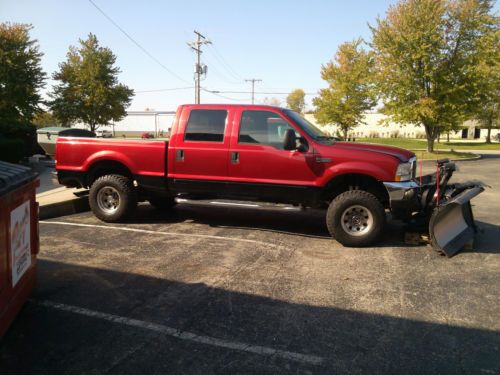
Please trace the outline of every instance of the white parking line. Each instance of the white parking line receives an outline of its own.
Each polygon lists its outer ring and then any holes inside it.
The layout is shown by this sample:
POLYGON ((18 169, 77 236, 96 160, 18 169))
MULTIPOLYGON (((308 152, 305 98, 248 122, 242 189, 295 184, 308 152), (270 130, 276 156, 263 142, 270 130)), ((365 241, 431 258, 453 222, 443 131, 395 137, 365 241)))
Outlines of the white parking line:
POLYGON ((299 353, 281 350, 263 346, 255 345, 234 341, 230 341, 183 331, 163 325, 96 311, 91 310, 84 308, 43 300, 44 301, 33 301, 40 305, 60 310, 103 320, 132 327, 136 327, 155 332, 187 341, 235 350, 242 351, 265 356, 273 356, 308 364, 319 365, 323 363, 324 359, 318 356, 299 353))
POLYGON ((184 237, 207 238, 211 239, 229 241, 242 242, 256 244, 279 249, 283 247, 281 246, 266 242, 248 239, 237 238, 209 235, 200 234, 182 233, 172 232, 156 231, 125 227, 120 227, 104 225, 87 224, 55 221, 39 221, 39 223, 44 224, 62 225, 82 227, 98 228, 107 229, 112 229, 124 231, 153 234, 184 237))

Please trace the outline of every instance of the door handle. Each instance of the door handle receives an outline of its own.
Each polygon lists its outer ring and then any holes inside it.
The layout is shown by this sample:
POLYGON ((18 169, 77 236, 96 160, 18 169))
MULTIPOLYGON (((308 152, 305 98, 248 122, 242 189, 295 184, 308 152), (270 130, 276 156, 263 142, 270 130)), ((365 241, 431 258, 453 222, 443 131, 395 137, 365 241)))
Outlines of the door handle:
POLYGON ((176 161, 184 161, 184 150, 176 150, 176 161))
POLYGON ((321 163, 328 163, 332 162, 332 158, 324 157, 316 157, 316 162, 321 163))
POLYGON ((239 164, 239 152, 231 152, 231 163, 234 164, 239 164))

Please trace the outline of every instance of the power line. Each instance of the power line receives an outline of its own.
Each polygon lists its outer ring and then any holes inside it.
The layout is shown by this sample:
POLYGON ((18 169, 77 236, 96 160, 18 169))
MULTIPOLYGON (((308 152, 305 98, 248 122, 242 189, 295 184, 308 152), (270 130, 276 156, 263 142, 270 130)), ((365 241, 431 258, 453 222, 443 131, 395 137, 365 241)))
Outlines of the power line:
POLYGON ((219 61, 226 70, 238 81, 243 81, 243 78, 233 69, 231 67, 226 61, 223 57, 218 51, 216 47, 213 44, 210 49, 215 58, 219 61))
POLYGON ((245 79, 245 82, 251 82, 252 84, 252 101, 251 99, 252 104, 254 104, 255 88, 255 83, 258 82, 262 82, 262 80, 261 79, 257 79, 254 78, 250 79, 245 79))
MULTIPOLYGON (((252 91, 240 91, 218 90, 211 90, 204 88, 201 89, 210 93, 233 94, 252 94, 252 91)), ((174 88, 154 89, 150 90, 136 91, 136 93, 151 92, 156 92, 169 91, 185 89, 193 88, 195 86, 190 86, 188 87, 174 88)), ((255 91, 254 94, 257 95, 287 95, 291 92, 275 92, 259 91, 255 91)), ((306 92, 305 95, 318 95, 318 92, 306 92)))
POLYGON ((189 84, 191 83, 172 71, 168 68, 145 48, 139 43, 130 35, 119 25, 109 16, 100 8, 97 6, 93 0, 88 0, 97 10, 117 28, 132 42, 149 57, 165 70, 173 76, 182 81, 189 84))
MULTIPOLYGON (((219 78, 226 83, 230 84, 231 85, 241 85, 242 83, 242 81, 237 82, 235 81, 216 67, 218 66, 212 61, 211 67, 211 71, 219 78)), ((210 59, 209 63, 211 61, 210 59)))
POLYGON ((292 87, 269 87, 265 85, 260 86, 262 87, 264 91, 285 91, 290 92, 296 89, 301 89, 307 92, 307 91, 311 92, 312 91, 318 91, 326 88, 316 88, 292 87))
POLYGON ((169 88, 160 89, 156 89, 146 90, 135 91, 136 95, 138 93, 151 93, 156 92, 175 91, 189 89, 191 89, 195 86, 189 86, 187 87, 169 88))
MULTIPOLYGON (((291 93, 289 92, 273 92, 259 91, 255 91, 254 94, 257 95, 287 95, 291 93)), ((243 94, 247 93, 251 94, 253 92, 249 91, 224 91, 222 90, 218 92, 230 94, 243 94)), ((316 92, 306 92, 305 95, 318 95, 318 93, 316 92)))
POLYGON ((201 89, 206 92, 211 94, 228 100, 241 102, 245 102, 250 101, 250 98, 241 99, 228 97, 220 94, 219 91, 215 90, 210 90, 202 87, 201 89))

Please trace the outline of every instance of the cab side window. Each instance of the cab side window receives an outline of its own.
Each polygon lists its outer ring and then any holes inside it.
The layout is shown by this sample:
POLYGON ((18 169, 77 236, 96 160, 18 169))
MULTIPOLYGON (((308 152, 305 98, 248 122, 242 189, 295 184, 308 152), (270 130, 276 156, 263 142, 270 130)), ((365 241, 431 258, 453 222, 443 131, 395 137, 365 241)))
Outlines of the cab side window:
POLYGON ((227 110, 215 110, 193 109, 190 113, 184 137, 185 141, 223 142, 227 116, 227 110))
POLYGON ((286 131, 289 129, 296 130, 277 114, 269 111, 244 111, 241 118, 239 135, 238 139, 238 143, 243 144, 264 144, 272 146, 279 149, 283 149, 283 143, 286 131))

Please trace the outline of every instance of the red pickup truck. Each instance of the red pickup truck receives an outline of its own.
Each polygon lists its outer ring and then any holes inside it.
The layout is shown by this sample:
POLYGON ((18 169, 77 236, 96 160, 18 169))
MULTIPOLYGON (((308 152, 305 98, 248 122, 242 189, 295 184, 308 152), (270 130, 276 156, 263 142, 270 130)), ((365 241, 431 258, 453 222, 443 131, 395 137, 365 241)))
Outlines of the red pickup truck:
MULTIPOLYGON (((56 146, 56 166, 59 182, 69 187, 89 187, 90 208, 99 219, 109 222, 121 221, 133 213, 138 201, 147 200, 154 206, 164 209, 172 208, 176 203, 175 197, 194 199, 231 199, 294 204, 306 207, 327 208, 326 223, 330 234, 342 244, 349 246, 366 246, 377 240, 383 231, 386 218, 385 210, 391 210, 393 217, 409 218, 428 209, 436 199, 434 190, 423 204, 423 188, 415 181, 416 159, 413 153, 402 149, 379 145, 338 142, 293 111, 277 107, 254 105, 183 105, 178 108, 169 141, 105 139, 59 137, 56 146)), ((427 179, 426 193, 436 184, 427 179)), ((454 196, 471 188, 456 189, 454 196)), ((443 176, 447 173, 442 162, 443 176)))

